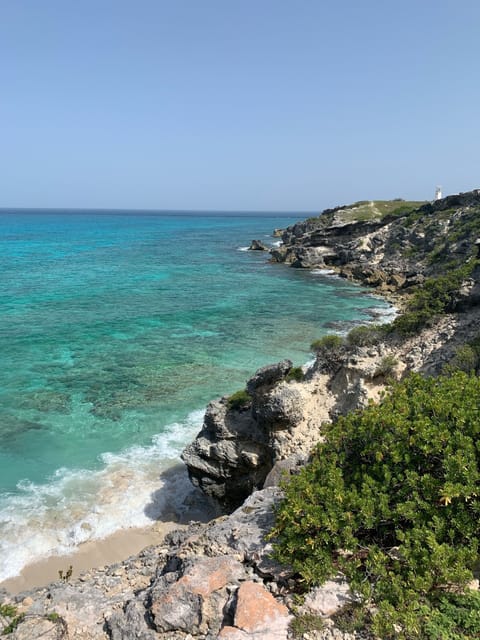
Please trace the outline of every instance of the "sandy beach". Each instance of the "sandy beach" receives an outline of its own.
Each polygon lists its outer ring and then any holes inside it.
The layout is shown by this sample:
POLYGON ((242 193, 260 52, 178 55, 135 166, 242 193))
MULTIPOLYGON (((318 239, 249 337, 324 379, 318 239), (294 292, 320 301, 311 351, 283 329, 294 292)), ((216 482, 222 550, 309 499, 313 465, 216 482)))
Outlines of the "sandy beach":
POLYGON ((0 589, 5 589, 11 593, 15 594, 48 584, 59 579, 59 571, 66 573, 71 565, 72 569, 72 577, 77 577, 88 570, 116 563, 138 553, 147 546, 159 544, 168 532, 183 525, 173 522, 156 522, 150 527, 135 529, 121 530, 102 540, 89 541, 83 544, 73 553, 66 555, 48 557, 26 566, 19 576, 8 579, 0 583, 0 589))
MULTIPOLYGON (((25 566, 19 575, 0 582, 0 589, 6 589, 11 595, 46 585, 59 579, 59 570, 65 574, 72 566, 72 577, 77 577, 88 570, 120 562, 137 553, 148 546, 159 544, 168 532, 182 527, 193 521, 208 522, 220 514, 218 506, 191 485, 191 489, 181 504, 172 501, 169 509, 164 509, 163 514, 164 520, 153 520, 151 525, 119 530, 106 538, 88 541, 82 544, 69 554, 63 555, 54 555, 40 559, 25 566)), ((163 471, 161 477, 163 484, 160 490, 174 496, 178 480, 186 475, 184 464, 178 464, 163 471)))

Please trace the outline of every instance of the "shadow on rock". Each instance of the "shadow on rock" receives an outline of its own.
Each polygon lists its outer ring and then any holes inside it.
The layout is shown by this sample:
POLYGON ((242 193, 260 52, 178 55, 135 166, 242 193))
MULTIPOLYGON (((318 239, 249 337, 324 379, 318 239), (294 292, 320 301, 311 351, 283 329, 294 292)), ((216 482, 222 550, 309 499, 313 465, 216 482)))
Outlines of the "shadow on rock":
POLYGON ((152 520, 171 521, 181 524, 186 524, 192 521, 207 522, 223 513, 217 503, 191 484, 186 467, 182 464, 178 464, 160 473, 159 478, 162 486, 150 495, 150 501, 144 508, 145 515, 152 520))

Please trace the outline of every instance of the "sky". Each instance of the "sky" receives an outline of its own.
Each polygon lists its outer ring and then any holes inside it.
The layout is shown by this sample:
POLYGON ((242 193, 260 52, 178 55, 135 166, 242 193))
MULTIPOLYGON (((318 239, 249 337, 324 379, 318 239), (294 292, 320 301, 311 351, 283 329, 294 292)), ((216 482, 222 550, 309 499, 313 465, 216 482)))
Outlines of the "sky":
POLYGON ((0 207, 236 210, 305 212, 366 199, 433 199, 436 184, 442 185, 444 194, 480 188, 480 1, 471 0, 0 0, 0 207))

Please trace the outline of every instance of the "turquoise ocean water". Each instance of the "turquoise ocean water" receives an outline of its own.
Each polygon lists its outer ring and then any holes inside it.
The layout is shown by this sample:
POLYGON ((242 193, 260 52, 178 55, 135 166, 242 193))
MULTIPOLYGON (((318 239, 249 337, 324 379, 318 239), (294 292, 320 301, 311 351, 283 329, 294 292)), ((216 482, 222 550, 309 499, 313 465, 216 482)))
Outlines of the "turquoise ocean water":
POLYGON ((348 328, 349 323, 369 319, 373 308, 388 313, 387 305, 355 286, 319 272, 302 271, 268 263, 266 253, 244 251, 253 237, 273 245, 272 230, 293 223, 297 218, 273 215, 113 212, 24 211, 0 212, 0 580, 17 574, 27 562, 49 554, 67 552, 84 541, 105 536, 121 528, 146 524, 173 500, 181 500, 187 488, 178 486, 177 495, 161 496, 161 471, 176 463, 181 449, 200 429, 205 404, 212 398, 238 390, 257 367, 289 356, 298 365, 312 358, 307 346, 333 326, 348 328))

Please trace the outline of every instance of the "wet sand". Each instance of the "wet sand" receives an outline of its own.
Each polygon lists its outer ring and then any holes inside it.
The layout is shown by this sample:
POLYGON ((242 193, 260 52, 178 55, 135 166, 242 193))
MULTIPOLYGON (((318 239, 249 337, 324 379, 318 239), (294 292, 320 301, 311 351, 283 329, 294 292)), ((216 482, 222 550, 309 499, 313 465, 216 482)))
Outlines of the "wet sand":
POLYGON ((190 491, 180 504, 177 502, 178 488, 187 477, 186 467, 182 464, 177 464, 163 471, 160 475, 161 484, 157 496, 152 495, 151 499, 154 507, 156 497, 167 496, 166 502, 170 507, 165 506, 165 500, 160 500, 163 509, 152 509, 152 524, 142 528, 122 529, 103 539, 89 541, 82 544, 73 552, 64 556, 54 555, 40 559, 25 566, 20 575, 0 582, 0 590, 4 589, 13 594, 44 586, 59 579, 59 571, 66 573, 72 565, 72 578, 77 577, 88 570, 120 562, 138 553, 147 546, 161 543, 165 535, 171 530, 180 528, 193 521, 207 522, 222 514, 217 505, 201 492, 192 486, 190 491))
POLYGON ((116 563, 138 553, 147 546, 159 544, 167 533, 173 529, 183 526, 173 522, 157 522, 150 527, 139 529, 134 528, 126 530, 121 530, 104 539, 87 542, 79 546, 78 550, 68 555, 48 557, 26 566, 20 575, 0 583, 0 589, 4 588, 13 594, 43 586, 55 581, 59 580, 59 571, 66 573, 72 565, 72 577, 76 577, 88 570, 116 563))

